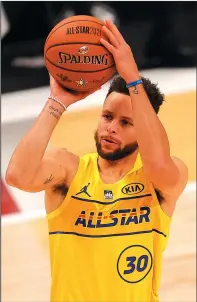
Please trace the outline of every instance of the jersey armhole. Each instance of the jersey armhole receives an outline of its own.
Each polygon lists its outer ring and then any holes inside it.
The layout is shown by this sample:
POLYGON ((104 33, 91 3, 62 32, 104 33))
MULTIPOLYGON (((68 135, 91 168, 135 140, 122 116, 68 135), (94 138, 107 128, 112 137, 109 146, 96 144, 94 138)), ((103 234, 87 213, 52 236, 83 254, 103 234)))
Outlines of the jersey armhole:
POLYGON ((82 157, 79 157, 79 162, 77 170, 74 176, 67 193, 66 196, 62 202, 59 206, 59 207, 55 209, 55 210, 47 214, 46 215, 47 220, 50 220, 56 217, 61 214, 70 201, 70 192, 71 192, 73 187, 75 184, 78 177, 78 174, 81 169, 83 165, 84 161, 82 157))
POLYGON ((153 198, 155 205, 158 206, 159 209, 161 214, 162 218, 169 223, 171 222, 172 217, 168 216, 163 210, 158 199, 155 189, 152 185, 153 184, 150 184, 153 198))

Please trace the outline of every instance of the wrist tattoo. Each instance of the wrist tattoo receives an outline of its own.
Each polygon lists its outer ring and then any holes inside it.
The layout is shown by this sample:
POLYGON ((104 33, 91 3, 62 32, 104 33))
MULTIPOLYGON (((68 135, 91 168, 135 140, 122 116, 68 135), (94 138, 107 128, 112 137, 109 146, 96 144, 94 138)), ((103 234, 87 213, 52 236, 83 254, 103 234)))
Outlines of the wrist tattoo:
POLYGON ((136 86, 134 86, 134 90, 133 88, 132 93, 137 94, 138 94, 138 91, 136 86))
POLYGON ((49 178, 47 178, 45 182, 43 183, 45 184, 49 184, 47 183, 51 182, 54 177, 53 178, 52 173, 49 178))
POLYGON ((50 115, 52 115, 57 119, 59 119, 62 113, 60 110, 50 105, 49 108, 50 112, 49 110, 50 115))

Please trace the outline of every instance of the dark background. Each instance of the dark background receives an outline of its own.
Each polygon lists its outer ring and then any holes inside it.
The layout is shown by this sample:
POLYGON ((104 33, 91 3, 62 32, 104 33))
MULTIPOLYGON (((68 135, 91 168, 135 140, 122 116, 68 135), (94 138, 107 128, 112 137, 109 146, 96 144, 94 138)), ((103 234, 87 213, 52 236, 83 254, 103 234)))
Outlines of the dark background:
POLYGON ((124 37, 127 42, 132 48, 137 64, 140 69, 179 67, 192 67, 196 66, 197 57, 196 54, 197 2, 126 2, 122 1, 114 2, 109 1, 89 2, 83 1, 73 2, 69 1, 43 2, 12 2, 2 2, 3 7, 10 26, 10 30, 2 39, 2 93, 37 87, 50 84, 47 71, 43 63, 43 49, 45 40, 50 30, 60 21, 64 19, 68 10, 72 10, 75 15, 79 14, 92 15, 102 19, 104 15, 102 10, 111 14, 124 37), (17 58, 23 58, 22 62, 18 65, 15 63, 17 58), (92 9, 97 6, 97 10, 92 9))

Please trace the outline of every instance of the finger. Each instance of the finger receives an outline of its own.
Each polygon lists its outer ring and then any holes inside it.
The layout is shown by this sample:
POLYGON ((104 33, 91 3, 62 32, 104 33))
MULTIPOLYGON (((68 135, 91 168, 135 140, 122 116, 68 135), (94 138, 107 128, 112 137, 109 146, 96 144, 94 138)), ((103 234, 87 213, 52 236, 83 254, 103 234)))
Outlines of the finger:
POLYGON ((120 43, 124 41, 125 41, 123 37, 119 31, 114 23, 110 20, 106 20, 105 23, 106 25, 111 31, 112 32, 119 42, 120 43))
POLYGON ((100 41, 109 51, 109 52, 113 53, 111 54, 113 55, 115 51, 115 47, 105 40, 106 39, 101 38, 100 41))
POLYGON ((49 72, 50 84, 54 84, 55 83, 55 79, 52 77, 50 73, 49 72))
POLYGON ((118 48, 119 44, 120 44, 119 42, 111 31, 105 26, 102 27, 103 32, 104 32, 111 43, 114 47, 118 48))
POLYGON ((55 83, 56 81, 54 77, 49 73, 49 78, 51 83, 55 83))

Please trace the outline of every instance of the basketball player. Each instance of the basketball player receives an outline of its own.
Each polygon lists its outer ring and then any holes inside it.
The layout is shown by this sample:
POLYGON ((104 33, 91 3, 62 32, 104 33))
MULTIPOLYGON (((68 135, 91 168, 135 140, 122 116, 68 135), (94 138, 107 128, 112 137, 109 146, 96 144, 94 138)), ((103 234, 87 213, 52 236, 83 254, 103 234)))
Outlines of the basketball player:
POLYGON ((47 145, 54 129, 65 108, 88 95, 83 93, 75 94, 70 93, 58 85, 54 79, 50 79, 51 95, 54 99, 49 98, 43 110, 33 126, 18 145, 10 161, 6 174, 7 183, 24 191, 35 192, 46 190, 46 208, 49 232, 52 283, 51 288, 51 301, 118 302, 139 302, 158 301, 158 293, 160 284, 162 253, 166 246, 169 236, 170 223, 178 198, 185 188, 187 181, 187 169, 184 163, 176 157, 171 157, 168 139, 165 131, 157 115, 160 106, 163 102, 163 97, 158 88, 147 79, 141 78, 130 48, 126 43, 120 33, 111 21, 107 21, 103 29, 109 41, 101 39, 101 43, 113 54, 119 75, 112 83, 106 98, 95 136, 97 153, 89 154, 79 157, 65 149, 53 149, 46 152, 47 145))

